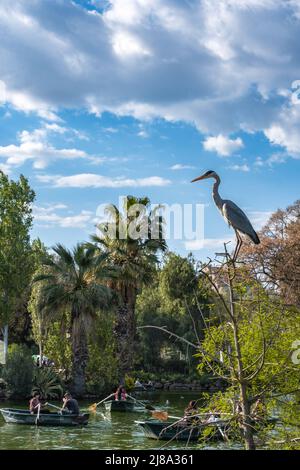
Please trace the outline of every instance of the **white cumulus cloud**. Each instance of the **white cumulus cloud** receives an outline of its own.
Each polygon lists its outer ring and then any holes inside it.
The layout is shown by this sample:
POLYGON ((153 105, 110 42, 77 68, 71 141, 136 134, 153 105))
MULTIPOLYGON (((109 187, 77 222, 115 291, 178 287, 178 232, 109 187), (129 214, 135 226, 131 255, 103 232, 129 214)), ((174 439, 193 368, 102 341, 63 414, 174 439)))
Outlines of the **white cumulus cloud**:
POLYGON ((243 142, 241 138, 231 139, 221 134, 220 135, 208 137, 204 140, 203 145, 204 149, 208 151, 215 151, 218 155, 227 157, 228 156, 240 149, 244 146, 243 142))
MULTIPOLYGON (((106 110, 121 115, 131 115, 143 120, 155 117, 191 122, 206 135, 231 135, 241 129, 251 131, 270 129, 266 134, 275 142, 287 142, 286 136, 276 130, 277 118, 289 99, 291 83, 299 78, 299 55, 297 39, 300 32, 299 1, 289 0, 114 0, 104 2, 107 8, 92 11, 84 8, 77 2, 54 0, 50 1, 2 0, 0 4, 0 28, 2 32, 0 46, 0 75, 2 82, 0 89, 0 100, 28 113, 34 111, 45 119, 58 120, 61 108, 84 108, 98 115, 106 110)), ((231 143, 218 143, 218 153, 225 156, 240 147, 236 139, 231 143)), ((299 149, 293 136, 292 151, 299 149)), ((98 6, 103 3, 94 1, 98 6)))
POLYGON ((84 188, 90 187, 97 188, 112 188, 135 187, 146 187, 165 186, 171 183, 170 180, 157 176, 151 176, 146 178, 128 179, 130 178, 119 177, 113 178, 97 174, 89 173, 82 173, 69 176, 53 175, 37 175, 38 180, 45 183, 51 183, 53 187, 84 188))
POLYGON ((249 172, 250 170, 250 168, 248 164, 236 164, 231 166, 228 168, 234 171, 249 172))
POLYGON ((63 204, 52 204, 54 205, 42 206, 34 206, 33 211, 34 219, 38 225, 45 228, 57 226, 63 228, 85 228, 88 224, 92 222, 93 218, 93 212, 83 210, 78 214, 67 215, 57 212, 69 208, 63 204))
POLYGON ((185 242, 185 248, 188 250, 192 250, 211 249, 219 249, 224 247, 224 243, 228 243, 229 242, 234 243, 234 236, 232 237, 231 238, 230 235, 226 237, 214 238, 205 238, 202 240, 193 240, 185 242))
POLYGON ((85 135, 75 129, 66 128, 55 123, 50 124, 44 123, 41 127, 31 131, 24 130, 18 133, 17 138, 19 142, 18 145, 12 144, 4 146, 0 146, 0 158, 7 160, 1 165, 9 171, 14 166, 20 166, 28 161, 32 161, 33 168, 40 169, 44 169, 51 163, 57 160, 62 160, 84 159, 89 162, 98 164, 112 159, 90 155, 83 150, 75 148, 56 148, 50 141, 52 134, 58 134, 63 135, 68 134, 72 136, 71 139, 72 141, 74 136, 78 139, 85 139, 85 135))
POLYGON ((181 170, 190 169, 194 169, 195 167, 190 165, 180 164, 175 164, 171 166, 170 169, 174 171, 181 170))

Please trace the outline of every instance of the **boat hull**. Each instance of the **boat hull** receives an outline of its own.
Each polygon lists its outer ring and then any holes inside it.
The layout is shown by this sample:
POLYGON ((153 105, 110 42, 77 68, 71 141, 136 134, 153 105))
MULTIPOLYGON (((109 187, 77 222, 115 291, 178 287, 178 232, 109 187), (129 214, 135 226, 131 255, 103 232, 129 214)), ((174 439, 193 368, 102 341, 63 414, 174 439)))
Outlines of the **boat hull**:
POLYGON ((106 401, 104 404, 107 411, 129 412, 130 412, 134 411, 135 407, 135 403, 131 401, 125 400, 120 401, 116 400, 111 400, 113 401, 106 401))
MULTIPOLYGON (((149 420, 147 421, 136 421, 136 423, 143 429, 145 436, 152 439, 161 440, 169 440, 190 442, 191 441, 198 441, 201 436, 204 427, 193 427, 193 428, 179 424, 175 424, 172 427, 172 422, 151 421, 149 420)), ((222 437, 221 433, 217 427, 214 435, 214 439, 221 439, 222 437)))
POLYGON ((37 418, 37 414, 31 414, 28 410, 12 409, 1 409, 0 411, 6 423, 15 424, 31 425, 48 426, 78 426, 87 425, 89 418, 89 414, 84 414, 77 416, 75 415, 55 413, 40 413, 38 420, 37 418))
MULTIPOLYGON (((135 421, 143 430, 146 437, 153 439, 163 440, 186 441, 197 441, 203 435, 203 431, 209 427, 212 428, 212 433, 209 437, 210 440, 223 440, 225 436, 229 437, 228 432, 230 435, 230 429, 228 426, 228 422, 220 420, 218 423, 201 424, 192 428, 181 423, 153 420, 147 420, 145 421, 135 421)), ((274 424, 277 420, 272 418, 268 420, 268 424, 274 424)), ((254 432, 257 432, 257 428, 254 428, 254 432)))

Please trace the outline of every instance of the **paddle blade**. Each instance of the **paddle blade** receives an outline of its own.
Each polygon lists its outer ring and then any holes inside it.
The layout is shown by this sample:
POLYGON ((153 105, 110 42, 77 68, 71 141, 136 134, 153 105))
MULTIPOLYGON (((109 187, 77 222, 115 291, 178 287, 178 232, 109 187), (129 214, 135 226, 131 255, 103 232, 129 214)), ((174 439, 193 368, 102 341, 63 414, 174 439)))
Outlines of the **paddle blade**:
POLYGON ((97 404, 95 403, 91 405, 88 407, 88 410, 92 412, 96 412, 97 408, 97 404))
POLYGON ((168 413, 165 411, 152 411, 151 413, 153 418, 157 419, 161 421, 167 421, 168 419, 168 413))
POLYGON ((146 410, 153 411, 155 411, 155 408, 152 406, 147 404, 145 405, 144 405, 146 410))

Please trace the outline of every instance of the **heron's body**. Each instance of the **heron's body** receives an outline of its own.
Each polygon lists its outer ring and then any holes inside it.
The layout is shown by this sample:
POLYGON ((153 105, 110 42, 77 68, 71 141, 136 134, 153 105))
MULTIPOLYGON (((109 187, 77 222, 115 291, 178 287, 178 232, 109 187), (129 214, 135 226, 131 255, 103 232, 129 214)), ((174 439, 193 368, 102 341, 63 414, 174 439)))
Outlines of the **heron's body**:
POLYGON ((237 257, 240 248, 242 244, 242 235, 246 235, 253 243, 257 244, 261 243, 260 242, 259 238, 247 216, 235 203, 230 200, 222 199, 219 193, 220 178, 216 173, 212 171, 207 171, 204 175, 192 181, 197 181, 203 179, 210 178, 214 178, 215 180, 212 193, 213 199, 217 207, 221 213, 227 224, 234 229, 237 237, 237 244, 233 258, 235 260, 237 257))

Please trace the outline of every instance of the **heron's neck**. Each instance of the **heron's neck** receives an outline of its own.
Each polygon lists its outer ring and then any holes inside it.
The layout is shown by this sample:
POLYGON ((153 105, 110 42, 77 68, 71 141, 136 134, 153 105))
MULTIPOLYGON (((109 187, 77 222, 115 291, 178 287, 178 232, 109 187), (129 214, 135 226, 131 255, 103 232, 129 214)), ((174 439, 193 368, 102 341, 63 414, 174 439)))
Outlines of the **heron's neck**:
POLYGON ((212 195, 215 203, 219 210, 222 211, 223 202, 222 198, 221 198, 218 190, 219 188, 220 183, 220 179, 217 175, 215 178, 215 182, 213 186, 212 195))

